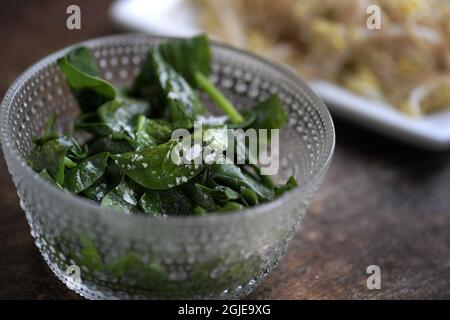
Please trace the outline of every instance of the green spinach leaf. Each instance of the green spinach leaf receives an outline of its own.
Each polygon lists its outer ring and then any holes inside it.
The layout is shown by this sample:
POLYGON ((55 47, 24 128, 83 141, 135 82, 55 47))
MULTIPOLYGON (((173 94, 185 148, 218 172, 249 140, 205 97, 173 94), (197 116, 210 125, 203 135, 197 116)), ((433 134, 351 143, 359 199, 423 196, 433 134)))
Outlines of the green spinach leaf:
POLYGON ((62 189, 63 187, 52 178, 46 169, 45 169, 40 172, 39 173, 39 174, 42 178, 48 182, 49 182, 54 185, 62 189))
POLYGON ((87 146, 83 147, 81 147, 73 136, 72 134, 67 134, 56 139, 57 142, 63 146, 67 147, 68 151, 67 155, 74 159, 78 160, 82 159, 86 157, 88 153, 87 146))
POLYGON ((144 150, 140 151, 114 155, 112 157, 116 163, 122 168, 128 177, 137 183, 146 188, 154 190, 162 190, 169 189, 187 182, 193 177, 200 172, 204 167, 200 164, 196 165, 192 163, 176 163, 172 160, 171 155, 178 143, 177 141, 170 141, 163 144, 152 146, 144 150))
POLYGON ((75 167, 69 170, 66 179, 66 185, 69 190, 75 193, 78 193, 88 188, 92 185, 101 177, 102 177, 105 171, 109 154, 106 152, 97 154, 85 159, 79 164, 75 167))
POLYGON ((146 116, 141 115, 137 117, 137 122, 134 134, 134 139, 129 141, 134 147, 135 150, 138 151, 146 148, 153 145, 157 144, 155 138, 148 133, 146 129, 147 123, 147 118, 144 117, 146 116))
POLYGON ((258 204, 259 202, 257 194, 251 189, 246 187, 242 187, 241 190, 242 197, 243 197, 247 204, 248 202, 249 206, 254 206, 258 204))
POLYGON ((173 188, 168 190, 146 190, 140 200, 140 205, 144 212, 149 214, 160 215, 191 215, 193 212, 193 204, 189 197, 185 194, 181 188, 173 188))
POLYGON ((204 108, 196 94, 186 80, 179 74, 164 60, 158 48, 155 48, 150 51, 139 75, 133 85, 131 93, 138 97, 147 99, 152 106, 152 111, 151 116, 154 118, 163 118, 171 122, 173 129, 180 128, 192 128, 193 122, 197 116, 204 113, 204 108))
POLYGON ((58 65, 64 74, 68 84, 78 101, 81 109, 84 112, 93 112, 100 106, 106 102, 116 98, 118 91, 113 85, 106 81, 101 79, 99 70, 94 58, 90 50, 84 47, 79 47, 72 50, 63 57, 58 60, 58 65))
POLYGON ((150 105, 146 102, 137 100, 127 99, 125 100, 116 100, 110 101, 102 105, 98 110, 99 121, 105 124, 110 129, 110 133, 114 136, 121 137, 127 135, 133 139, 135 130, 136 120, 137 116, 144 116, 150 113, 150 105))
POLYGON ((200 35, 190 38, 172 40, 161 44, 159 48, 162 56, 167 63, 171 65, 173 69, 184 77, 192 87, 197 87, 197 83, 195 79, 195 74, 199 72, 205 75, 209 75, 211 59, 211 52, 208 39, 206 35, 200 35))
POLYGON ((54 140, 58 138, 58 134, 55 130, 55 126, 57 115, 54 113, 49 116, 49 117, 42 133, 41 136, 34 137, 32 138, 32 142, 36 145, 42 145, 49 141, 54 140))
POLYGON ((214 200, 214 201, 220 205, 224 205, 225 204, 231 200, 235 200, 239 199, 241 195, 239 193, 228 187, 218 185, 213 188, 208 188, 204 186, 201 186, 201 189, 207 194, 211 196, 214 200))
POLYGON ((190 38, 173 40, 162 44, 159 47, 162 57, 179 73, 185 78, 192 87, 201 89, 207 93, 211 98, 228 116, 231 123, 240 123, 245 120, 242 116, 230 102, 210 81, 208 77, 210 71, 211 57, 211 50, 209 45, 209 41, 206 35, 200 35, 190 38))
POLYGON ((29 162, 32 168, 38 172, 40 172, 45 169, 48 173, 55 181, 61 185, 65 184, 64 183, 65 156, 69 148, 67 146, 60 143, 56 140, 52 140, 41 146, 36 146, 32 151, 29 157, 29 162))
POLYGON ((218 212, 219 212, 238 211, 244 209, 244 206, 241 204, 236 202, 230 201, 220 208, 219 208, 218 212))
POLYGON ((111 135, 114 139, 127 138, 124 134, 119 135, 121 136, 112 135, 111 130, 108 125, 102 122, 99 118, 97 112, 88 113, 82 114, 75 120, 75 124, 74 126, 76 131, 87 132, 92 134, 97 137, 102 137, 111 135))
POLYGON ((213 196, 208 192, 210 189, 200 184, 196 183, 190 183, 182 186, 184 191, 195 204, 203 209, 211 212, 217 210, 218 206, 214 200, 213 196))
POLYGON ((172 124, 173 128, 192 128, 195 120, 197 116, 204 113, 204 107, 201 103, 196 94, 183 77, 178 74, 170 65, 165 62, 158 50, 154 49, 150 53, 148 58, 150 62, 152 73, 164 95, 163 103, 168 107, 168 118, 172 124))
POLYGON ((293 189, 298 186, 298 183, 295 177, 293 176, 291 176, 287 181, 285 184, 283 184, 275 186, 274 191, 276 196, 280 196, 286 192, 293 189))
POLYGON ((265 201, 273 199, 274 195, 273 191, 257 181, 247 174, 243 173, 239 167, 235 165, 230 161, 224 164, 220 164, 216 163, 210 166, 208 171, 209 179, 219 184, 229 186, 235 190, 239 190, 243 187, 249 188, 255 192, 261 200, 265 201))
POLYGON ((122 181, 125 175, 124 174, 123 170, 116 164, 114 160, 110 157, 108 160, 108 164, 105 173, 105 179, 109 186, 115 187, 116 186, 122 181))
POLYGON ((108 193, 104 197, 101 202, 101 206, 113 209, 122 211, 129 214, 137 210, 138 200, 139 195, 138 192, 138 188, 134 182, 128 179, 122 179, 124 180, 108 193))
POLYGON ((92 185, 83 191, 82 192, 83 195, 92 200, 97 201, 101 201, 110 190, 111 189, 106 182, 102 179, 99 180, 92 185))
POLYGON ((157 144, 160 144, 168 141, 171 137, 172 130, 172 126, 168 121, 161 119, 150 119, 146 118, 145 125, 145 131, 155 140, 157 144))
POLYGON ((111 154, 125 153, 134 150, 128 139, 113 139, 111 134, 106 136, 92 139, 88 144, 89 151, 93 154, 104 152, 108 152, 111 154))
POLYGON ((287 116, 286 112, 282 103, 278 97, 273 95, 267 99, 248 109, 244 110, 244 115, 246 119, 255 119, 248 126, 257 129, 278 129, 282 128, 285 124, 287 120, 287 116))

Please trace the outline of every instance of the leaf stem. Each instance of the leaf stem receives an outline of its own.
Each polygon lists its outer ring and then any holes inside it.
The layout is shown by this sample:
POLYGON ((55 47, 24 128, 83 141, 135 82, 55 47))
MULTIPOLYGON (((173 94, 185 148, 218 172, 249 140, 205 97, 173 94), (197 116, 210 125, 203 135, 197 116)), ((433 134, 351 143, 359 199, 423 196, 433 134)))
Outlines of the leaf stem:
POLYGON ((272 180, 269 175, 262 175, 260 166, 256 165, 252 165, 253 169, 254 168, 258 175, 262 184, 271 189, 273 189, 275 186, 274 182, 272 180))
POLYGON ((66 157, 64 159, 64 165, 70 169, 71 168, 73 168, 77 166, 76 163, 73 162, 70 158, 66 157))
POLYGON ((145 124, 146 118, 144 115, 139 115, 137 119, 136 132, 140 132, 141 131, 145 128, 145 124))
POLYGON ((230 102, 210 81, 206 76, 199 72, 194 73, 195 80, 199 88, 203 89, 210 97, 224 112, 228 117, 231 123, 238 124, 244 122, 244 118, 243 117, 230 102))

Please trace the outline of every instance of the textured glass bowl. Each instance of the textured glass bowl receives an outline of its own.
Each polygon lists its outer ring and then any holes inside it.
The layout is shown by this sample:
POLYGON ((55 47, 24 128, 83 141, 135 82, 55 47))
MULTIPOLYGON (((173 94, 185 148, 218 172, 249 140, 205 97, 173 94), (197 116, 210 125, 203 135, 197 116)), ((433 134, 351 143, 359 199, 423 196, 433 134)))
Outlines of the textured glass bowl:
MULTIPOLYGON (((277 94, 287 107, 289 118, 288 124, 280 133, 280 172, 276 178, 283 181, 294 173, 301 186, 274 201, 243 211, 199 217, 177 217, 157 218, 149 216, 128 216, 101 208, 95 203, 60 190, 47 183, 27 165, 26 158, 32 147, 31 138, 41 132, 50 113, 57 112, 59 129, 68 131, 79 111, 78 106, 55 62, 68 48, 46 57, 25 71, 14 83, 5 96, 0 110, 1 140, 6 160, 37 246, 45 260, 56 275, 69 287, 85 297, 94 299, 117 298, 237 298, 247 295, 272 271, 284 253, 290 240, 300 226, 306 210, 312 198, 317 191, 331 160, 334 147, 334 131, 331 118, 324 104, 295 74, 284 68, 247 53, 221 45, 214 45, 211 78, 239 108, 244 108, 272 94, 277 94)), ((92 49, 102 71, 104 78, 119 85, 128 86, 137 74, 147 49, 165 39, 141 35, 121 35, 91 40, 83 43, 92 49)))

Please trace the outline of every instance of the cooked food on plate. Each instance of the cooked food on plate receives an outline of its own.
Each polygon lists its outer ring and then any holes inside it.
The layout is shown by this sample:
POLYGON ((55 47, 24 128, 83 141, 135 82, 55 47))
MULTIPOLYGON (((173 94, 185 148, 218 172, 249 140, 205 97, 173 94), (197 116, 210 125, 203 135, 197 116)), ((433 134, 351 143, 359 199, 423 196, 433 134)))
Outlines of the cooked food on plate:
POLYGON ((450 2, 445 0, 321 0, 236 0, 232 1, 212 0, 192 0, 200 10, 203 27, 210 33, 232 44, 263 55, 274 60, 288 64, 309 80, 319 79, 328 80, 345 87, 358 94, 389 103, 410 116, 419 116, 450 107, 450 2), (379 9, 381 29, 371 29, 367 27, 367 21, 374 12, 366 9, 371 5, 377 5, 379 9))

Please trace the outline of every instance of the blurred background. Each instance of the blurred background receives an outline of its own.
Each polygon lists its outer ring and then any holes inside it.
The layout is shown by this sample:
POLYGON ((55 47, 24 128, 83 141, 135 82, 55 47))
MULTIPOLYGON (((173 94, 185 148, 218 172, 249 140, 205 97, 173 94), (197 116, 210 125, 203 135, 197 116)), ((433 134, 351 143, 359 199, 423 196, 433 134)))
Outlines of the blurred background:
MULTIPOLYGON (((248 50, 289 67, 303 78, 323 97, 333 114, 336 127, 337 142, 334 160, 320 192, 308 211, 302 233, 295 238, 278 269, 250 298, 295 299, 334 298, 450 298, 450 154, 447 150, 450 145, 450 11, 447 0, 276 0, 166 0, 81 1, 51 0, 33 1, 18 0, 2 3, 0 37, 3 44, 0 54, 0 95, 4 95, 12 81, 32 63, 61 48, 86 39, 134 30, 161 35, 184 36, 206 31, 215 39, 248 50), (370 265, 380 265, 382 276, 382 290, 368 290, 366 268, 370 265), (81 29, 69 30, 66 25, 68 6, 74 4, 81 8, 81 29), (376 28, 377 11, 380 15, 381 29, 376 28), (378 6, 373 10, 367 10, 372 4, 378 6)), ((2 156, 0 166, 0 190, 2 197, 0 204, 0 298, 79 298, 53 276, 34 245, 2 156)))
POLYGON ((268 0, 167 0, 163 2, 148 0, 126 0, 117 2, 111 13, 114 20, 124 27, 165 35, 185 36, 205 31, 215 38, 238 47, 246 49, 281 63, 289 65, 307 80, 320 79, 330 81, 361 95, 390 103, 404 113, 414 117, 445 109, 450 106, 450 7, 447 0, 321 0, 281 0, 276 2, 268 0), (425 91, 422 97, 418 97, 418 91, 425 91))

